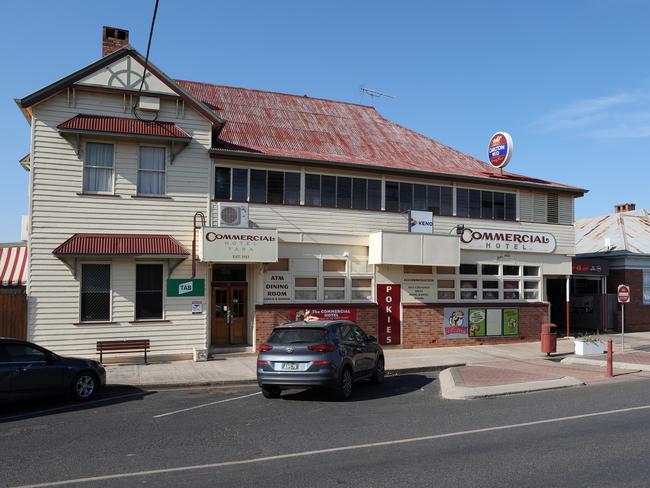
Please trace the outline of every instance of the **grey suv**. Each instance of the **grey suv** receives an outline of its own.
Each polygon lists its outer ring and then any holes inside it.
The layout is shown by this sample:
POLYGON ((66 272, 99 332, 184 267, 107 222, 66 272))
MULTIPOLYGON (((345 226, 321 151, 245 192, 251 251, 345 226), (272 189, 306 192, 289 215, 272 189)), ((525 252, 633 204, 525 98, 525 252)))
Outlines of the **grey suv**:
POLYGON ((339 399, 347 399, 351 396, 354 382, 368 377, 373 383, 381 383, 384 378, 384 357, 382 348, 377 344, 376 338, 366 335, 362 329, 352 321, 305 321, 288 323, 275 327, 267 341, 260 346, 257 362, 257 379, 265 398, 278 398, 284 389, 311 387, 323 387, 333 390, 339 399))

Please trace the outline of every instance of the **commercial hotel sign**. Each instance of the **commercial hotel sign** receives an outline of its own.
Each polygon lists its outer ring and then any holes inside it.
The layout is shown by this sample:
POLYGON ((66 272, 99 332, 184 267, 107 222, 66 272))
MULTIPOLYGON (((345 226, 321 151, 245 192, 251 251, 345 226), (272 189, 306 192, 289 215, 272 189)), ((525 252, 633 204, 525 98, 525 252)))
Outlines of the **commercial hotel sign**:
POLYGON ((500 230, 476 228, 465 228, 460 237, 460 245, 461 249, 474 250, 479 250, 516 252, 551 253, 555 251, 556 247, 556 242, 555 238, 552 234, 522 231, 500 230))
POLYGON ((211 262, 278 262, 278 239, 277 230, 204 227, 203 232, 200 260, 211 262))

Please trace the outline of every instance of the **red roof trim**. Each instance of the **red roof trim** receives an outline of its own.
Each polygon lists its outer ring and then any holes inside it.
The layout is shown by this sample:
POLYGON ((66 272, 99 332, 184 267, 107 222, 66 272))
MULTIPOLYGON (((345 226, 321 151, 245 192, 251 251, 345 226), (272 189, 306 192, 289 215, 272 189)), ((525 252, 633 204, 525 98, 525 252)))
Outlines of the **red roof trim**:
POLYGON ((25 285, 27 277, 27 261, 28 257, 27 248, 23 246, 17 246, 15 247, 6 247, 0 248, 0 286, 8 286, 25 285))
POLYGON ((56 126, 59 130, 113 134, 137 135, 161 138, 191 140, 191 136, 172 122, 166 122, 156 121, 148 122, 135 119, 80 114, 56 126))
POLYGON ((60 256, 80 256, 84 255, 101 256, 125 256, 148 255, 185 256, 190 254, 178 241, 169 235, 137 234, 85 234, 79 233, 72 236, 54 250, 53 254, 60 256))

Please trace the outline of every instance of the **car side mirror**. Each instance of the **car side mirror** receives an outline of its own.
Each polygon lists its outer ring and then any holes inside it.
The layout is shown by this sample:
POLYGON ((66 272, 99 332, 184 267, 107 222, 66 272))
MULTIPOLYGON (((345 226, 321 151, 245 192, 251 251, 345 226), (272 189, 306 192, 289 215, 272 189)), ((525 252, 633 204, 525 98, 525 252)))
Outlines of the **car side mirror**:
POLYGON ((372 343, 376 343, 377 342, 377 338, 374 336, 368 336, 368 342, 372 343))

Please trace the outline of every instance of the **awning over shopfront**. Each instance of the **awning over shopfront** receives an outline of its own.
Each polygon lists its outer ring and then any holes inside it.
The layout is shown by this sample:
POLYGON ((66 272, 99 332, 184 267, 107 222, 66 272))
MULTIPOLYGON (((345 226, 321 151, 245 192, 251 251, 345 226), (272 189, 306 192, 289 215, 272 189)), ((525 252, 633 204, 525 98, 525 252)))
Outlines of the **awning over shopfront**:
POLYGON ((0 286, 25 286, 27 278, 27 257, 28 255, 26 246, 12 246, 8 247, 0 247, 0 286))
POLYGON ((460 248, 458 236, 389 232, 376 232, 369 235, 369 264, 421 265, 458 266, 460 262, 460 248))
POLYGON ((78 138, 83 135, 88 136, 123 137, 139 140, 148 140, 168 142, 172 143, 172 160, 192 139, 189 134, 172 122, 152 121, 146 121, 137 119, 80 114, 58 125, 57 128, 62 135, 77 135, 77 151, 79 151, 79 143, 78 138), (180 145, 181 149, 177 152, 173 151, 175 145, 180 145))
POLYGON ((53 254, 59 257, 124 257, 139 258, 143 257, 158 258, 186 258, 190 253, 177 240, 168 235, 132 234, 89 234, 77 233, 68 239, 54 250, 53 254))

